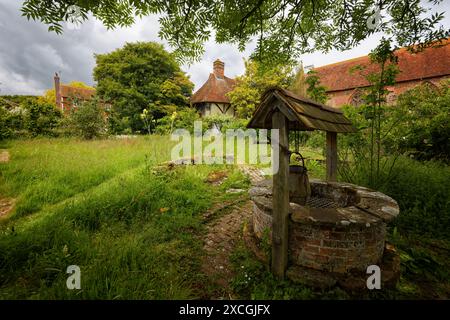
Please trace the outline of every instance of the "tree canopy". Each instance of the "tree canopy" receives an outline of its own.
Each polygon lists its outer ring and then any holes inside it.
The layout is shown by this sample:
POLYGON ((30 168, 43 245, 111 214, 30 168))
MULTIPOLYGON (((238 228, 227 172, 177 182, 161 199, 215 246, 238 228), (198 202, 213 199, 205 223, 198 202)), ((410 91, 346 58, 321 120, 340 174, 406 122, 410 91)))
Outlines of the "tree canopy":
POLYGON ((156 120, 173 111, 178 107, 188 106, 191 93, 193 89, 193 84, 181 69, 174 56, 166 51, 162 45, 151 42, 139 42, 135 43, 127 43, 124 47, 107 54, 95 54, 96 64, 94 71, 94 78, 97 82, 97 93, 102 100, 112 104, 112 113, 118 121, 126 121, 129 128, 133 131, 141 131, 144 126, 141 116, 144 109, 150 110, 152 119, 156 120))
POLYGON ((287 88, 291 85, 293 78, 291 65, 279 66, 269 69, 261 66, 261 64, 254 60, 247 60, 245 63, 245 74, 236 78, 236 84, 233 90, 227 94, 229 96, 231 104, 234 105, 238 117, 243 118, 250 118, 258 105, 262 94, 265 90, 271 87, 276 86, 287 88))
POLYGON ((409 152, 416 158, 424 160, 437 159, 450 163, 450 123, 449 119, 450 109, 450 80, 446 79, 437 85, 427 82, 423 84, 405 92, 399 96, 395 106, 391 110, 393 120, 392 131, 387 138, 392 146, 403 152, 409 152))
POLYGON ((300 54, 318 50, 326 52, 332 49, 344 50, 353 47, 372 34, 381 31, 395 39, 398 46, 409 46, 414 44, 429 45, 432 41, 448 37, 450 30, 445 30, 439 22, 444 18, 444 12, 431 14, 428 9, 444 0, 430 0, 426 1, 414 0, 403 1, 395 0, 347 0, 343 1, 325 0, 178 0, 147 0, 143 1, 131 0, 25 0, 22 7, 22 14, 29 19, 39 20, 48 25, 50 31, 63 32, 63 22, 83 21, 92 16, 98 19, 109 28, 133 25, 135 18, 157 13, 161 27, 159 35, 174 48, 174 52, 182 62, 190 62, 200 59, 204 50, 203 44, 214 34, 217 43, 236 43, 240 49, 244 49, 252 40, 256 40, 256 46, 253 57, 266 63, 284 61, 298 57, 300 54))
POLYGON ((289 89, 293 92, 300 96, 306 97, 311 99, 317 102, 324 103, 329 99, 326 93, 326 89, 320 82, 320 78, 314 70, 310 70, 306 75, 304 72, 303 64, 301 63, 297 68, 293 81, 289 89))

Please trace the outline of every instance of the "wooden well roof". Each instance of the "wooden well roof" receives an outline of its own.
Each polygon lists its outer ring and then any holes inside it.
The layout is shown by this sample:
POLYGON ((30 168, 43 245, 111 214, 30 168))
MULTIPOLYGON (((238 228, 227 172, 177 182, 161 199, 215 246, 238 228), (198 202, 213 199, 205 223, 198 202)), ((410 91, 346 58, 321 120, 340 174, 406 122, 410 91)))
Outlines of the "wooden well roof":
POLYGON ((341 111, 303 97, 298 96, 291 92, 281 88, 275 87, 267 90, 262 96, 261 101, 247 127, 249 128, 272 129, 272 115, 274 111, 279 110, 289 119, 289 130, 305 131, 320 130, 341 133, 357 132, 350 120, 345 117, 341 111))

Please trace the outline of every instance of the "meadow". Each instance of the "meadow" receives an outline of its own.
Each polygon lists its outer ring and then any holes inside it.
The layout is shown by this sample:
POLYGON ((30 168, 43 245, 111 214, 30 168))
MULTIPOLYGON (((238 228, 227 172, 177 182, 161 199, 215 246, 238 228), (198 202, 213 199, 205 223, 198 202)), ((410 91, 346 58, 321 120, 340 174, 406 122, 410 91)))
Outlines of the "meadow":
POLYGON ((16 141, 6 145, 11 154, 11 162, 1 165, 1 195, 16 198, 16 208, 7 219, 2 219, 0 235, 0 298, 63 299, 73 298, 132 299, 171 299, 194 298, 202 295, 205 282, 198 270, 202 241, 200 235, 202 231, 201 215, 221 193, 217 188, 212 188, 203 182, 214 166, 188 166, 169 171, 152 171, 155 165, 169 159, 171 143, 167 137, 153 136, 149 138, 89 141, 44 139, 16 141), (66 267, 73 264, 78 265, 82 269, 83 285, 82 290, 75 292, 66 289, 66 267))
MULTIPOLYGON (((10 162, 0 163, 0 198, 15 199, 15 208, 8 216, 0 217, 0 299, 191 299, 216 297, 217 287, 201 270, 206 221, 203 214, 214 205, 246 197, 246 193, 226 193, 231 188, 246 190, 250 181, 235 165, 212 165, 178 166, 170 170, 160 164, 170 159, 171 148, 175 144, 166 136, 153 135, 126 139, 109 139, 86 141, 72 138, 15 140, 3 142, 0 147, 10 152, 10 162), (77 264, 81 269, 82 283, 81 290, 68 290, 66 267, 77 264), (211 173, 227 171, 228 178, 220 186, 206 182, 211 173)), ((433 164, 416 164, 405 158, 396 182, 386 192, 398 200, 404 215, 390 229, 389 240, 397 246, 402 260, 402 278, 396 290, 369 296, 367 298, 444 298, 449 296, 449 236, 447 230, 449 223, 448 204, 449 168, 433 164)), ((341 291, 318 292, 285 281, 279 282, 272 278, 266 266, 254 258, 243 244, 239 244, 232 257, 236 277, 230 280, 234 298, 287 299, 340 298, 355 298, 341 291)), ((305 149, 311 176, 321 177, 324 171, 321 150, 305 149)))

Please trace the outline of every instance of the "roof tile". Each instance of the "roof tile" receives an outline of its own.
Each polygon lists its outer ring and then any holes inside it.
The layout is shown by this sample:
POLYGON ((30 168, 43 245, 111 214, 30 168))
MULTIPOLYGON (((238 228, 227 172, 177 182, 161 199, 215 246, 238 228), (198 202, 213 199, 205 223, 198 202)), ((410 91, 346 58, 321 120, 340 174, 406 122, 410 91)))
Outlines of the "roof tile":
POLYGON ((220 78, 215 75, 211 73, 208 79, 202 87, 197 91, 194 94, 191 98, 191 104, 206 102, 229 103, 231 102, 226 94, 232 90, 235 85, 235 80, 227 77, 220 78))
MULTIPOLYGON (((406 48, 402 48, 395 52, 398 57, 398 65, 400 72, 396 79, 397 82, 401 82, 450 75, 450 38, 443 41, 441 46, 428 48, 419 53, 411 53, 406 48)), ((378 65, 371 63, 368 56, 356 58, 324 66, 320 67, 314 69, 319 77, 322 85, 325 86, 328 92, 345 90, 368 86, 370 84, 361 73, 357 71, 350 73, 351 69, 359 65, 367 67, 364 73, 375 72, 379 69, 378 65)))

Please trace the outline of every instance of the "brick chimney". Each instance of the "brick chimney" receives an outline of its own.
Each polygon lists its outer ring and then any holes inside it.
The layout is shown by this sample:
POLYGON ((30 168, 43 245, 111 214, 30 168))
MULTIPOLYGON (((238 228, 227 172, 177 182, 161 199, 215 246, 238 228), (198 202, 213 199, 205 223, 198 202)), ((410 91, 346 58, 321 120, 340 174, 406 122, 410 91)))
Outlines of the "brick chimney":
POLYGON ((222 61, 218 59, 214 61, 213 66, 213 72, 216 77, 222 79, 224 78, 224 62, 222 62, 222 61))
POLYGON ((58 74, 59 73, 55 73, 54 80, 55 91, 56 103, 57 108, 62 108, 61 104, 61 100, 60 83, 60 78, 58 74))

